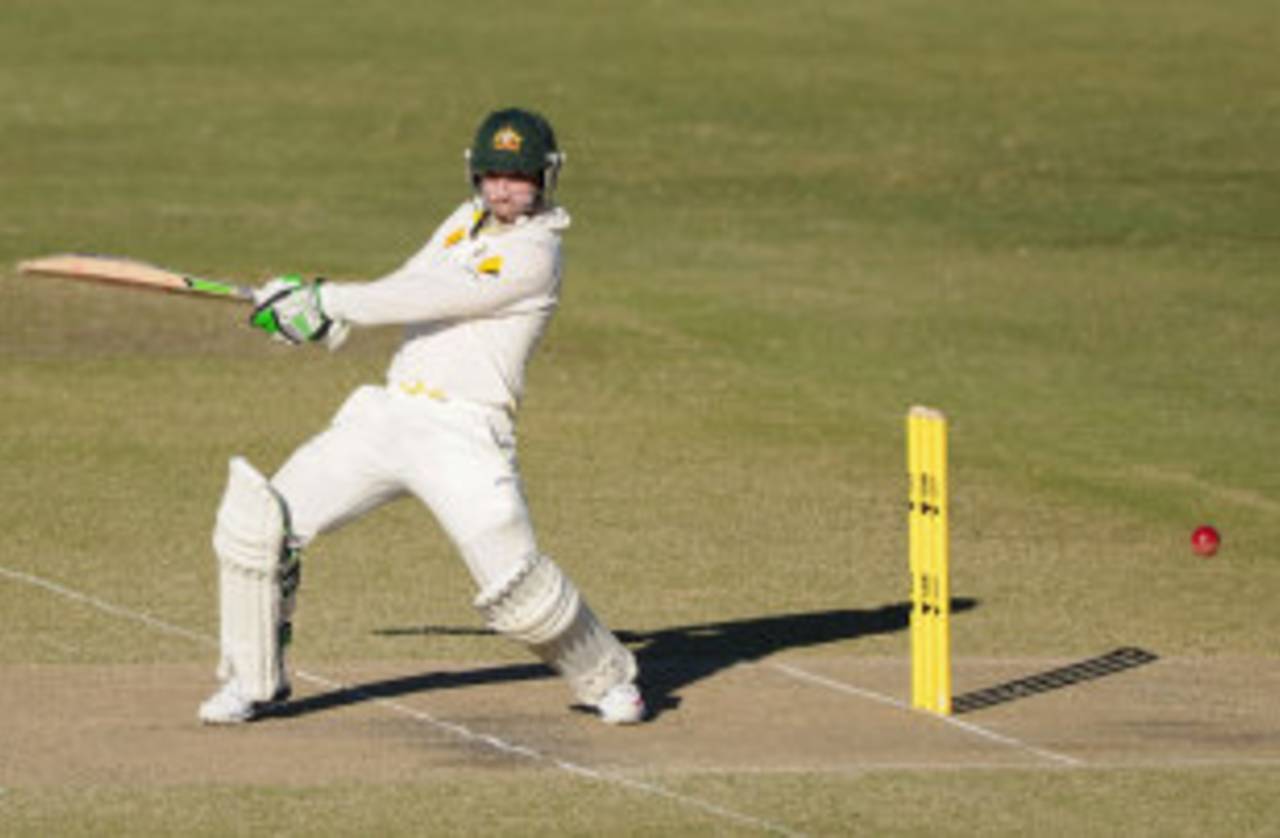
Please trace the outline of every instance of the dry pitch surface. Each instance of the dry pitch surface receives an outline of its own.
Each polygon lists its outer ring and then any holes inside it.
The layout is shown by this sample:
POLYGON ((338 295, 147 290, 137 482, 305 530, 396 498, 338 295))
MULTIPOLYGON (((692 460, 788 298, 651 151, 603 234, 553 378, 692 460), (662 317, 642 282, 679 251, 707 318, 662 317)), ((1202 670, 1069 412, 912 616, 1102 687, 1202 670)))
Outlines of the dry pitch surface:
MULTIPOLYGON (((337 780, 395 780, 419 772, 460 767, 551 768, 622 776, 704 771, 843 772, 906 768, 947 769, 1006 767, 1136 767, 1280 764, 1280 712, 1271 699, 1280 689, 1280 668, 1247 659, 1165 659, 1131 672, 947 719, 924 717, 904 707, 902 661, 828 656, 784 657, 731 668, 681 691, 678 704, 642 727, 610 729, 585 714, 566 710, 562 684, 533 666, 456 667, 422 662, 300 670, 296 700, 280 716, 237 729, 204 728, 194 722, 194 709, 211 685, 206 666, 9 666, 3 672, 0 707, 6 719, 0 780, 8 787, 73 784, 272 783, 314 784, 337 780)), ((1046 660, 960 661, 961 684, 986 684, 1062 664, 1046 660)))
MULTIPOLYGON (((1085 661, 1050 659, 959 659, 956 674, 959 714, 947 720, 908 709, 906 660, 817 653, 777 654, 746 663, 681 657, 645 658, 656 717, 642 727, 613 729, 567 707, 564 686, 538 665, 397 662, 297 667, 295 700, 277 717, 235 729, 204 728, 195 722, 194 709, 212 685, 210 665, 9 665, 1 671, 0 787, 13 791, 73 787, 263 784, 310 786, 344 782, 387 783, 463 771, 560 771, 689 809, 724 829, 800 834, 770 813, 721 803, 675 789, 679 777, 705 773, 849 775, 881 771, 946 772, 999 769, 1262 769, 1280 767, 1280 669, 1273 658, 1160 658, 1139 650, 1122 650, 1085 661)), ((91 609, 126 631, 165 634, 193 644, 193 657, 212 657, 213 639, 31 576, 9 572, 4 584, 27 586, 32 597, 53 597, 69 609, 91 609)))

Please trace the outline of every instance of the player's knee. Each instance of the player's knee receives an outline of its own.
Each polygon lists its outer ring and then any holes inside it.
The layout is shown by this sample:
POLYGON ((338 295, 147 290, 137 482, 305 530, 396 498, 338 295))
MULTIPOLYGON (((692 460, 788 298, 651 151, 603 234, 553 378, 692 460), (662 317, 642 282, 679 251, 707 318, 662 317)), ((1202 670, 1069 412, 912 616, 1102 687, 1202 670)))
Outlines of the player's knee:
POLYGON ((292 542, 296 547, 301 548, 311 541, 318 533, 318 520, 316 515, 310 510, 306 501, 307 495, 291 482, 287 476, 277 473, 268 482, 284 510, 288 531, 292 542))
POLYGON ((528 645, 532 651, 564 676, 578 699, 589 704, 597 704, 613 686, 634 681, 638 672, 635 658, 596 616, 573 583, 550 557, 534 554, 508 575, 481 591, 474 604, 494 630, 528 645))
POLYGON ((538 553, 537 543, 527 513, 522 509, 511 509, 508 513, 493 521, 483 531, 473 534, 459 543, 459 549, 466 564, 478 585, 483 589, 498 580, 508 578, 538 553))

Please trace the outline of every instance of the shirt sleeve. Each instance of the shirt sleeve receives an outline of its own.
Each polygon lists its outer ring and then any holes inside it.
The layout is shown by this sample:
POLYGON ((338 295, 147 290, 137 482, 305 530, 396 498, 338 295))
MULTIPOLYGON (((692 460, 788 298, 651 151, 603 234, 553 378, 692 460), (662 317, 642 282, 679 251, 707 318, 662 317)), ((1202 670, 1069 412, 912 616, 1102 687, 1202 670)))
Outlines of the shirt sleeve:
POLYGON ((498 241, 473 263, 460 263, 442 256, 411 261, 393 273, 367 283, 328 283, 321 287, 321 305, 330 317, 363 326, 402 324, 481 317, 498 313, 527 298, 539 297, 553 290, 556 279, 556 249, 554 241, 513 237, 505 241, 498 241))

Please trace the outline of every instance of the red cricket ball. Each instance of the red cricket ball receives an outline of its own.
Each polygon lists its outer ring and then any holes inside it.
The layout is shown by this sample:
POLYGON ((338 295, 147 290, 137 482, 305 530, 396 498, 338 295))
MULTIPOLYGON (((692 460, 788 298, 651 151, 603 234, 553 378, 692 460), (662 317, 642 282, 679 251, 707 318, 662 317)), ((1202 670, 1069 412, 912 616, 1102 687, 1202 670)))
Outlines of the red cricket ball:
POLYGON ((1194 552, 1200 556, 1209 557, 1216 553, 1221 543, 1220 533, 1211 525, 1201 525, 1194 530, 1191 537, 1191 545, 1194 552))

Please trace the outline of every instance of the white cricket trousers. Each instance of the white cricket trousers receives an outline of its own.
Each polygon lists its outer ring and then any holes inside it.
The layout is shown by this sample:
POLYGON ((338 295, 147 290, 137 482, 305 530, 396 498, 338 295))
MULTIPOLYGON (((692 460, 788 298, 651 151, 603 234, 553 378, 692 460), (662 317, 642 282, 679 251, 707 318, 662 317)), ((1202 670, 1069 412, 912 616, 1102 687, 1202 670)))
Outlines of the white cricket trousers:
POLYGON ((292 531, 303 545, 391 500, 410 493, 427 505, 457 548, 481 591, 510 576, 538 550, 519 476, 513 418, 503 409, 459 400, 443 400, 379 386, 363 386, 354 391, 337 412, 330 427, 300 446, 270 481, 288 505, 292 531))

